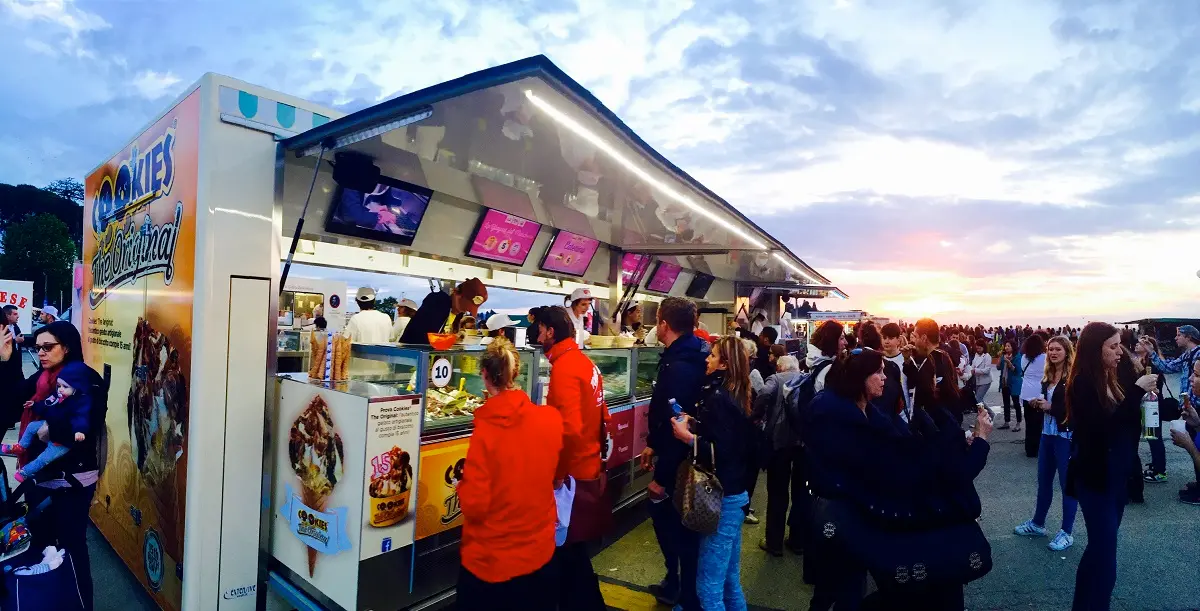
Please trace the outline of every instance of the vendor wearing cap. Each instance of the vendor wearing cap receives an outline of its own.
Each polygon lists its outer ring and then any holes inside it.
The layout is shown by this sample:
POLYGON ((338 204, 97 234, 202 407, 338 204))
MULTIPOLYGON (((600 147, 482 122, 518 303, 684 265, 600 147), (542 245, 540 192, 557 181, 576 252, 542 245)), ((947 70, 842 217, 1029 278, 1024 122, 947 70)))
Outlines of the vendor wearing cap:
POLYGON ((398 304, 396 310, 396 316, 391 335, 393 341, 398 341, 405 331, 413 316, 415 316, 418 306, 412 299, 402 298, 398 304))
POLYGON ((450 293, 440 291, 431 293, 426 297, 401 336, 400 342, 407 343, 428 344, 427 333, 457 333, 460 329, 464 317, 477 317, 479 308, 487 301, 488 295, 486 287, 478 278, 471 278, 461 283, 450 293))
POLYGON ((343 333, 354 343, 373 344, 380 344, 390 342, 392 322, 391 318, 386 314, 375 309, 376 292, 369 287, 362 287, 357 292, 356 301, 360 311, 350 318, 343 333))
POLYGON ((570 303, 568 310, 568 314, 574 326, 576 344, 582 347, 591 335, 586 326, 583 318, 591 307, 593 302, 593 298, 592 294, 588 288, 577 288, 571 295, 569 299, 570 303))
POLYGON ((43 325, 47 325, 58 320, 59 312, 55 306, 47 305, 42 308, 40 321, 43 325))
POLYGON ((515 343, 516 331, 516 322, 507 315, 501 313, 497 313, 487 318, 485 325, 487 330, 487 336, 480 343, 487 344, 497 337, 505 337, 511 342, 515 343))

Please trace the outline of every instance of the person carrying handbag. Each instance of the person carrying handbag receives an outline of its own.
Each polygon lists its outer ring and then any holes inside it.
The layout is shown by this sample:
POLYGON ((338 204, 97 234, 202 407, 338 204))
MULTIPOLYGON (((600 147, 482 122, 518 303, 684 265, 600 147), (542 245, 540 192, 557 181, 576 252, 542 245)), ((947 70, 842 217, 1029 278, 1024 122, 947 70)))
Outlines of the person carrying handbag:
POLYGON ((603 458, 609 412, 604 399, 603 384, 600 372, 576 343, 574 327, 567 311, 561 307, 547 307, 536 310, 533 323, 537 338, 551 365, 547 404, 559 411, 563 421, 562 449, 556 471, 556 489, 572 477, 575 487, 566 542, 555 550, 554 558, 560 583, 559 608, 584 611, 604 611, 606 607, 590 559, 587 544, 599 540, 613 525, 611 496, 607 489, 606 469, 603 458))
POLYGON ((754 433, 751 419, 749 357, 740 339, 726 336, 717 341, 707 359, 707 380, 695 420, 685 413, 672 420, 673 436, 694 448, 694 459, 681 464, 678 479, 687 490, 676 484, 676 503, 684 525, 705 529, 701 536, 696 582, 697 593, 701 607, 706 611, 743 611, 748 608, 740 582, 740 566, 743 514, 742 508, 748 501, 747 462, 755 460, 752 442, 754 433), (722 495, 719 511, 714 503, 703 503, 718 488, 722 495), (715 474, 715 483, 704 474, 715 474))

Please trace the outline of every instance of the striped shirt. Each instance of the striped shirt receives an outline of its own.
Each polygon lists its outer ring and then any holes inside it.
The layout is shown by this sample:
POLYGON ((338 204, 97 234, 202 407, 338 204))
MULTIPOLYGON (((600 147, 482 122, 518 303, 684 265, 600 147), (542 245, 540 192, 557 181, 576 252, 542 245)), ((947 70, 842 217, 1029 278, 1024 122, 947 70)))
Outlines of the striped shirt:
POLYGON ((1191 405, 1200 405, 1199 398, 1195 393, 1192 384, 1192 374, 1195 362, 1200 358, 1200 346, 1194 346, 1176 358, 1164 361, 1157 353, 1150 354, 1152 363, 1164 373, 1182 373, 1180 380, 1180 398, 1190 395, 1191 405))

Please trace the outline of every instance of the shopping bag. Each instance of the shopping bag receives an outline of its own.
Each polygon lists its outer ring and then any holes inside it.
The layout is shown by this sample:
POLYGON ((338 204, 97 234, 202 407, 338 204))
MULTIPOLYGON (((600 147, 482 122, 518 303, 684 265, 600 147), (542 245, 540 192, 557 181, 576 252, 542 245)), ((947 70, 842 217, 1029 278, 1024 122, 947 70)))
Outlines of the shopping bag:
POLYGON ((554 491, 556 505, 555 546, 560 547, 566 542, 575 494, 576 484, 573 477, 567 475, 567 478, 559 488, 554 491))

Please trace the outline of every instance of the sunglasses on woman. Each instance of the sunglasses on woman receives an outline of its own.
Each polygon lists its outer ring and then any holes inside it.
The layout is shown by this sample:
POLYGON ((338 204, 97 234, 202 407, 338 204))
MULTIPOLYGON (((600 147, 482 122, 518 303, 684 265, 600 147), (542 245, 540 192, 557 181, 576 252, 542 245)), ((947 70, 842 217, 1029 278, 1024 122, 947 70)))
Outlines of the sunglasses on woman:
POLYGON ((43 353, 47 353, 51 351, 56 347, 61 345, 60 343, 48 342, 49 343, 36 344, 33 349, 39 354, 43 353))

